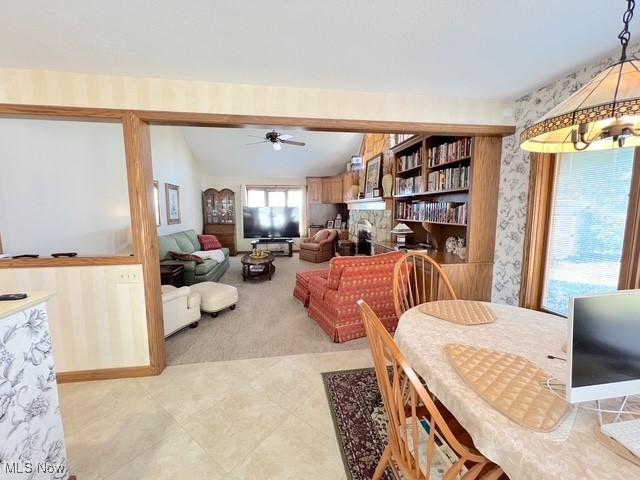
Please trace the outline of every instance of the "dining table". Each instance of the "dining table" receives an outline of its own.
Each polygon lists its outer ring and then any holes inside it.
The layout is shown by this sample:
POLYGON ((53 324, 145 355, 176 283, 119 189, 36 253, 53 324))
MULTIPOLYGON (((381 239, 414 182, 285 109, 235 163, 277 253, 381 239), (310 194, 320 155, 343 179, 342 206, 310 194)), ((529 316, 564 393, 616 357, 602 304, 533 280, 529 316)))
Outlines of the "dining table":
POLYGON ((501 467, 511 480, 572 479, 579 480, 640 479, 640 467, 616 454, 598 440, 599 423, 595 401, 575 406, 554 431, 547 433, 535 432, 516 423, 490 405, 462 380, 447 358, 444 348, 447 344, 466 344, 523 356, 543 369, 559 383, 566 383, 567 365, 563 348, 567 339, 567 318, 504 304, 484 303, 495 315, 495 322, 481 325, 461 325, 423 313, 419 305, 402 313, 394 339, 416 373, 422 377, 431 393, 449 410, 469 433, 476 447, 482 454, 501 467))

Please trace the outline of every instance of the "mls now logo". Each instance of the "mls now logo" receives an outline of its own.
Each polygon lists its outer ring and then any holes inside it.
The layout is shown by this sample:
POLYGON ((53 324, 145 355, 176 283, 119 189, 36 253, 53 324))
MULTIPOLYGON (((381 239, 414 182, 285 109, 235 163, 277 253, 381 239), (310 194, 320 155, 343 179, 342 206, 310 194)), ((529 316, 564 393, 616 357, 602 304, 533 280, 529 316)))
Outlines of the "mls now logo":
POLYGON ((15 475, 24 474, 65 474, 65 465, 61 465, 48 463, 14 462, 8 462, 4 464, 4 473, 9 474, 17 474, 15 475))

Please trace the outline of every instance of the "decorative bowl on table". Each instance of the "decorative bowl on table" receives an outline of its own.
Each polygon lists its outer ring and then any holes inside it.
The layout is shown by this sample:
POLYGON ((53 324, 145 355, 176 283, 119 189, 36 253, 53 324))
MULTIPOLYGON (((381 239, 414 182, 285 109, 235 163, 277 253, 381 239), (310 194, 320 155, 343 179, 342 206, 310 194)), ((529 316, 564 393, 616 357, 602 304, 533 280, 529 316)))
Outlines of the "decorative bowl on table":
POLYGON ((266 258, 269 254, 267 251, 260 250, 254 249, 250 255, 251 258, 257 260, 266 258))

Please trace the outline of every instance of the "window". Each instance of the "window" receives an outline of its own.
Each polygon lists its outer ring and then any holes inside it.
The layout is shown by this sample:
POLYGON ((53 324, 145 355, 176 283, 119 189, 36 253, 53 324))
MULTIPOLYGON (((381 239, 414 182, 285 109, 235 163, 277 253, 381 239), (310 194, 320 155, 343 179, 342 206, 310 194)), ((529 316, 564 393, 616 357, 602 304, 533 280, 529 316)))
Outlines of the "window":
POLYGON ((542 308, 566 316, 570 297, 609 292, 617 290, 619 277, 633 166, 634 148, 621 149, 558 155, 557 160, 554 191, 552 200, 545 276, 543 285, 542 308))
POLYGON ((302 191, 300 187, 247 187, 247 207, 297 207, 302 209, 302 191))

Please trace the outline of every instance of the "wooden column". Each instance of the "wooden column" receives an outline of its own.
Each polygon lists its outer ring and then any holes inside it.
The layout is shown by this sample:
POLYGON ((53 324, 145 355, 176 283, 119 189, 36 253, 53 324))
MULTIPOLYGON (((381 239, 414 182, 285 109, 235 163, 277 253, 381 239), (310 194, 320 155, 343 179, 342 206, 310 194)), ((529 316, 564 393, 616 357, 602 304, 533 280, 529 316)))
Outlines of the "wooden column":
POLYGON ((166 365, 159 262, 159 258, 153 189, 153 179, 149 124, 143 121, 131 111, 124 112, 123 123, 131 215, 131 221, 134 255, 142 264, 144 279, 146 311, 148 330, 150 364, 153 374, 160 374, 166 365))
POLYGON ((527 219, 523 256, 523 263, 520 294, 520 306, 527 308, 538 310, 541 306, 546 258, 547 242, 555 176, 555 156, 551 154, 531 154, 531 164, 527 219))

